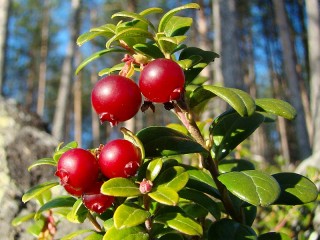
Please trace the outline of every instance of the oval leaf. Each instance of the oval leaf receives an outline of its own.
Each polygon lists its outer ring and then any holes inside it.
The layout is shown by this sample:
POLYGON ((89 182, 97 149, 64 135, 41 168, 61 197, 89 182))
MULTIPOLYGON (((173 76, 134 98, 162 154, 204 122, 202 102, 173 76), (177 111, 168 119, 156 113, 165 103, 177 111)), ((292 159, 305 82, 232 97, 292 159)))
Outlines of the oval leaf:
POLYGON ((240 172, 238 171, 250 170, 254 170, 255 168, 254 164, 251 162, 247 160, 241 159, 224 159, 219 162, 219 172, 223 173, 235 171, 240 172))
POLYGON ((164 11, 162 10, 164 9, 155 7, 153 8, 149 8, 144 10, 139 13, 141 16, 144 16, 155 13, 161 13, 164 11))
POLYGON ((78 199, 74 204, 71 210, 68 214, 67 217, 68 221, 75 223, 82 223, 84 222, 86 218, 88 213, 88 209, 84 206, 81 199, 78 199))
POLYGON ((209 229, 208 235, 210 236, 210 240, 219 240, 234 239, 241 240, 256 239, 256 235, 254 230, 248 226, 244 225, 230 219, 228 219, 224 218, 219 221, 217 221, 212 224, 209 229))
POLYGON ((167 205, 172 206, 176 206, 179 200, 179 196, 177 192, 173 189, 168 187, 158 187, 153 191, 148 194, 148 196, 157 202, 167 205))
POLYGON ((191 26, 193 22, 193 19, 188 17, 185 17, 173 16, 167 24, 164 30, 166 36, 168 37, 179 36, 183 35, 188 31, 191 26))
POLYGON ((198 4, 194 3, 190 3, 173 9, 169 11, 165 14, 164 14, 159 23, 158 30, 158 32, 164 32, 166 26, 170 20, 176 13, 185 9, 200 9, 200 6, 198 4))
POLYGON ((212 147, 215 154, 215 159, 219 161, 226 157, 231 151, 247 138, 262 124, 264 120, 264 115, 257 113, 255 113, 250 116, 246 117, 242 117, 236 112, 232 110, 225 113, 216 118, 210 127, 210 133, 213 137, 214 141, 213 147, 212 147))
POLYGON ((155 181, 154 180, 158 175, 160 172, 162 168, 163 163, 161 159, 155 159, 149 162, 146 173, 146 178, 151 181, 155 181))
POLYGON ((188 173, 187 173, 183 167, 178 166, 174 166, 172 167, 167 169, 159 175, 159 176, 154 182, 154 186, 157 187, 168 187, 174 189, 175 191, 179 191, 180 190, 187 184, 189 177, 188 173))
POLYGON ((120 17, 132 18, 132 19, 141 21, 142 22, 143 22, 148 25, 153 29, 155 30, 155 28, 151 22, 143 16, 143 15, 132 12, 124 11, 123 11, 113 14, 111 18, 120 17))
POLYGON ((148 57, 156 59, 157 58, 164 58, 164 56, 160 49, 155 44, 151 43, 137 43, 139 44, 135 44, 133 47, 136 51, 144 55, 147 55, 148 57))
POLYGON ((148 234, 144 232, 143 228, 136 226, 137 227, 132 227, 128 228, 118 229, 114 227, 111 227, 106 233, 103 238, 103 240, 144 240, 148 240, 149 238, 148 234))
POLYGON ((83 229, 76 231, 72 232, 69 234, 62 237, 61 240, 71 240, 81 235, 86 233, 93 232, 93 230, 89 229, 83 229))
POLYGON ((104 183, 101 187, 101 193, 102 193, 106 195, 120 197, 126 197, 137 196, 141 195, 140 191, 138 186, 130 180, 126 178, 112 178, 104 183))
POLYGON ((57 162, 52 158, 44 158, 40 159, 36 161, 31 165, 28 167, 28 171, 29 171, 33 168, 37 166, 44 165, 48 165, 57 166, 57 162))
POLYGON ((22 200, 25 203, 31 199, 36 197, 38 196, 49 189, 50 189, 55 186, 59 185, 59 182, 53 181, 49 181, 51 182, 46 182, 35 186, 31 188, 23 195, 22 200))
POLYGON ((140 224, 144 223, 146 219, 150 217, 151 214, 147 211, 143 209, 139 206, 133 203, 124 203, 117 208, 114 214, 114 226, 118 229, 126 228, 131 227, 137 226, 140 224))
POLYGON ((255 104, 259 107, 264 111, 268 113, 272 113, 272 114, 280 116, 290 120, 293 120, 296 116, 296 110, 288 103, 282 100, 269 98, 263 98, 259 99, 256 99, 255 104))
POLYGON ((104 233, 103 235, 103 233, 93 232, 93 233, 87 236, 84 240, 102 240, 103 238, 104 233))
POLYGON ((34 218, 35 214, 36 213, 29 213, 29 214, 17 217, 12 220, 11 224, 15 227, 21 224, 22 223, 23 223, 34 218))
POLYGON ((280 186, 281 190, 280 197, 276 200, 275 204, 296 205, 312 202, 317 199, 318 195, 318 190, 316 186, 312 181, 305 177, 296 173, 285 172, 287 173, 278 173, 272 175, 276 180, 280 186))
POLYGON ((202 236, 203 232, 201 225, 192 219, 181 213, 172 212, 172 213, 161 214, 154 219, 155 222, 164 224, 169 227, 178 231, 185 234, 193 236, 202 236))
POLYGON ((267 206, 275 202, 278 197, 280 193, 280 189, 279 185, 275 179, 271 176, 263 172, 255 170, 247 170, 249 171, 237 172, 231 172, 223 174, 218 177, 219 181, 223 183, 230 192, 242 200, 251 204, 255 206, 267 206))
POLYGON ((193 153, 206 152, 207 150, 202 147, 202 146, 186 135, 180 132, 170 128, 164 127, 148 127, 138 132, 137 136, 141 141, 145 149, 145 153, 146 157, 155 157, 175 155, 193 153))

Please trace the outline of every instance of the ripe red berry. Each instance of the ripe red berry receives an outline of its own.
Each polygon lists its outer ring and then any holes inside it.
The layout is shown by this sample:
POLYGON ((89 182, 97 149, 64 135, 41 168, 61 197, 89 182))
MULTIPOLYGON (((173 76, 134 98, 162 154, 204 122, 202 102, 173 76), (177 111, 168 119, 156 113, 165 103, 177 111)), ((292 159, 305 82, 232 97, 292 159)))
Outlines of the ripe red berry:
POLYGON ((82 200, 85 206, 90 210, 95 212, 99 214, 101 214, 106 210, 112 205, 114 201, 114 197, 112 196, 108 196, 101 193, 101 187, 103 183, 104 182, 97 182, 90 186, 90 187, 82 196, 82 200))
POLYGON ((98 159, 101 171, 108 178, 120 177, 127 178, 136 174, 138 168, 139 168, 141 161, 141 153, 140 149, 130 142, 126 140, 121 139, 117 139, 109 142, 102 149, 98 159))
POLYGON ((119 122, 123 122, 131 118, 136 115, 140 108, 142 100, 141 93, 139 88, 137 84, 132 80, 123 76, 117 75, 111 75, 101 79, 101 80, 97 82, 92 91, 91 96, 92 105, 95 110, 99 116, 101 123, 108 121, 113 125, 115 125, 119 122))
POLYGON ((139 80, 139 86, 142 93, 149 101, 159 103, 163 103, 179 99, 181 94, 184 90, 185 79, 183 70, 177 63, 172 60, 166 59, 157 59, 149 63, 141 72, 139 80))
POLYGON ((99 172, 99 167, 98 163, 96 159, 89 151, 79 148, 69 150, 62 154, 58 162, 56 174, 60 179, 61 186, 64 186, 65 190, 72 195, 77 196, 81 196, 84 191, 92 184, 97 181, 99 172))

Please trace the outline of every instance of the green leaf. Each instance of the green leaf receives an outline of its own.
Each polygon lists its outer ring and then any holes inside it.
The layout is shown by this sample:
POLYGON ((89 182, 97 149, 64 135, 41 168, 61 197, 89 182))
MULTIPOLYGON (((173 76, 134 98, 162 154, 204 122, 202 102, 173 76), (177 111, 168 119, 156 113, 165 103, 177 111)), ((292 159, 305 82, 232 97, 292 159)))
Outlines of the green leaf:
POLYGON ((93 230, 89 229, 83 229, 79 230, 72 232, 69 234, 62 237, 61 240, 71 240, 81 235, 86 233, 93 232, 93 230))
POLYGON ((179 196, 182 198, 187 199, 196 203, 205 209, 215 217, 215 219, 219 220, 221 216, 220 209, 218 205, 218 204, 205 194, 199 191, 191 189, 183 189, 179 192, 179 196))
POLYGON ((155 30, 155 28, 151 22, 143 16, 143 15, 132 12, 125 11, 121 11, 121 12, 116 13, 112 15, 112 19, 116 17, 122 17, 131 18, 135 20, 138 20, 148 25, 154 30, 155 30))
POLYGON ((283 117, 287 119, 292 120, 296 117, 296 110, 288 103, 284 101, 278 99, 266 98, 262 98, 260 99, 256 99, 255 104, 259 107, 264 111, 268 113, 269 113, 283 117))
POLYGON ((296 205, 303 204, 315 201, 318 196, 318 191, 316 185, 312 181, 305 177, 296 173, 285 172, 281 173, 277 173, 272 175, 276 180, 280 186, 281 190, 280 197, 276 200, 275 204, 296 205))
POLYGON ((191 95, 190 104, 191 107, 194 107, 216 96, 219 97, 225 101, 235 110, 242 116, 248 116, 252 115, 255 111, 255 103, 251 96, 243 91, 237 89, 208 85, 198 87, 191 95))
POLYGON ((250 116, 246 117, 242 117, 237 113, 233 111, 228 111, 215 119, 210 127, 210 133, 213 137, 214 141, 212 148, 215 154, 215 159, 219 161, 226 157, 231 151, 247 138, 262 124, 264 120, 264 116, 256 112, 250 116))
POLYGON ((168 54, 172 54, 177 46, 184 41, 187 37, 185 36, 176 36, 174 37, 160 37, 158 40, 160 47, 163 53, 168 54))
POLYGON ((164 9, 155 7, 153 8, 149 8, 144 10, 139 13, 141 16, 144 16, 155 13, 161 13, 164 11, 162 10, 164 9))
POLYGON ((34 186, 31 188, 23 195, 22 200, 25 203, 34 198, 38 196, 49 189, 50 189, 55 186, 59 185, 59 182, 54 181, 50 181, 48 182, 47 182, 34 186))
POLYGON ((254 170, 255 168, 254 164, 251 162, 247 160, 241 159, 224 159, 219 162, 219 172, 223 173, 235 171, 254 170))
POLYGON ((43 211, 50 210, 54 208, 68 207, 72 207, 76 201, 77 200, 73 197, 67 196, 59 196, 49 201, 42 206, 40 208, 36 213, 35 217, 33 218, 38 219, 43 211))
POLYGON ((174 166, 170 168, 169 168, 164 171, 155 179, 154 184, 155 187, 168 187, 178 192, 179 191, 187 184, 189 177, 188 173, 187 173, 183 167, 178 166, 174 166))
POLYGON ((161 236, 158 240, 184 240, 183 236, 179 234, 175 233, 167 233, 169 234, 165 234, 161 236))
POLYGON ((200 9, 200 6, 198 4, 194 3, 190 3, 173 9, 169 11, 165 14, 164 14, 159 23, 158 30, 158 32, 164 32, 165 29, 168 23, 173 16, 180 11, 181 11, 185 9, 200 9))
POLYGON ((136 226, 136 227, 127 228, 119 229, 112 227, 107 231, 103 238, 103 240, 144 240, 148 240, 149 238, 148 234, 144 231, 142 227, 140 227, 136 226))
POLYGON ((257 240, 291 240, 291 238, 286 234, 278 232, 269 232, 258 236, 257 240))
POLYGON ((126 51, 127 50, 116 48, 112 48, 110 49, 105 49, 97 52, 91 55, 87 58, 81 62, 75 71, 75 74, 77 74, 87 65, 94 60, 104 55, 104 54, 116 52, 121 52, 125 53, 126 51))
POLYGON ((90 32, 86 32, 82 34, 78 37, 76 42, 78 46, 80 46, 89 41, 93 39, 98 36, 111 37, 112 33, 113 32, 105 31, 92 31, 90 32))
POLYGON ((146 178, 151 181, 155 181, 154 180, 158 175, 160 172, 162 168, 163 163, 161 159, 155 159, 149 162, 146 173, 146 178))
POLYGON ((224 240, 228 239, 245 240, 251 239, 254 240, 257 238, 255 231, 251 228, 249 226, 243 225, 233 220, 224 218, 220 220, 213 223, 210 227, 208 232, 208 236, 210 236, 210 240, 224 240))
POLYGON ((27 232, 33 236, 38 239, 39 235, 42 231, 46 223, 46 221, 44 217, 42 217, 33 224, 27 228, 27 232))
POLYGON ((103 32, 109 37, 113 37, 111 36, 115 35, 116 31, 116 25, 108 23, 103 25, 102 26, 96 27, 90 29, 90 32, 103 32))
POLYGON ((56 150, 53 156, 54 161, 58 162, 58 161, 60 158, 62 154, 71 149, 77 148, 78 147, 78 143, 75 141, 73 141, 60 148, 61 147, 63 143, 59 144, 59 145, 56 150))
POLYGON ((108 40, 106 44, 106 48, 109 49, 111 44, 115 41, 118 40, 120 40, 126 38, 132 38, 139 37, 148 38, 152 40, 153 40, 153 35, 149 32, 146 30, 139 28, 127 28, 119 32, 114 36, 108 40))
POLYGON ((236 196, 242 200, 251 204, 255 206, 268 206, 276 201, 280 193, 280 188, 276 180, 271 176, 266 173, 255 170, 247 170, 249 171, 235 172, 231 172, 223 174, 218 177, 219 181, 224 184, 229 191, 236 196))
POLYGON ((155 222, 164 224, 167 226, 180 232, 191 236, 202 236, 203 232, 201 225, 192 219, 181 213, 176 213, 172 212, 174 213, 169 213, 163 214, 156 216, 154 220, 155 222))
POLYGON ((184 71, 185 75, 185 77, 186 85, 190 84, 199 74, 204 68, 216 58, 220 56, 216 53, 211 51, 205 51, 199 48, 195 47, 188 47, 184 49, 183 50, 179 56, 179 62, 180 60, 191 59, 202 59, 198 63, 194 65, 190 68, 184 71))
POLYGON ((133 47, 136 51, 151 58, 155 59, 160 58, 164 58, 164 56, 160 49, 154 44, 152 43, 138 43, 133 46, 133 47))
POLYGON ((137 136, 129 130, 124 127, 121 127, 120 130, 124 136, 124 139, 130 142, 136 146, 140 150, 141 154, 141 159, 144 159, 145 157, 144 147, 143 145, 137 136))
POLYGON ((176 206, 179 200, 179 196, 177 192, 174 189, 167 187, 160 186, 148 194, 148 196, 157 202, 159 202, 159 203, 171 206, 176 206))
POLYGON ((11 224, 15 227, 21 224, 34 218, 35 213, 29 213, 29 214, 21 216, 15 217, 11 222, 11 224))
POLYGON ((28 167, 28 171, 29 171, 33 168, 37 166, 44 165, 48 165, 57 166, 57 162, 52 158, 42 158, 36 161, 31 165, 28 167))
POLYGON ((146 158, 153 157, 168 156, 175 155, 192 153, 207 152, 203 147, 188 136, 178 131, 165 127, 150 127, 143 129, 137 133, 137 137, 140 139, 143 144, 145 149, 146 158))
POLYGON ((185 17, 173 16, 168 22, 164 30, 165 35, 168 37, 179 36, 183 35, 188 31, 191 26, 193 22, 193 19, 188 17, 185 17))
POLYGON ((105 234, 102 233, 95 232, 87 236, 84 240, 101 240, 103 239, 103 235, 105 234))
POLYGON ((98 72, 98 76, 108 75, 113 73, 116 72, 120 72, 124 66, 126 64, 124 63, 120 63, 118 64, 117 64, 113 66, 110 68, 105 68, 101 70, 98 72))
POLYGON ((121 229, 131 227, 137 226, 145 222, 145 220, 149 218, 151 214, 147 211, 143 209, 139 206, 133 203, 131 203, 127 202, 119 206, 116 210, 114 214, 114 225, 117 229, 121 229))
POLYGON ((120 197, 130 197, 142 195, 141 194, 138 186, 129 179, 125 178, 113 178, 111 179, 110 179, 104 183, 103 184, 101 188, 101 193, 105 194, 106 195, 120 197))
POLYGON ((88 209, 84 206, 81 199, 78 199, 74 204, 71 210, 68 214, 67 217, 68 221, 75 223, 82 223, 84 222, 86 218, 88 213, 88 209))

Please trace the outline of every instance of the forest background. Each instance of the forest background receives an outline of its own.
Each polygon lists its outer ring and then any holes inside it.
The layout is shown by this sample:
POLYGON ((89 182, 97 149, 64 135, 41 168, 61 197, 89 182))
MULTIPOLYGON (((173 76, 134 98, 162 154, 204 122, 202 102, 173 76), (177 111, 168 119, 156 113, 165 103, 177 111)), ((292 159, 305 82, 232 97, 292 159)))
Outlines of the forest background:
MULTIPOLYGON (((320 152, 320 108, 318 104, 320 97, 320 39, 319 0, 193 0, 202 7, 199 11, 185 11, 184 14, 193 17, 194 24, 189 34, 188 45, 215 51, 221 56, 202 73, 202 77, 208 78, 208 83, 243 89, 256 98, 269 97, 277 98, 290 102, 296 109, 298 114, 296 120, 289 122, 280 117, 275 123, 261 126, 250 139, 237 148, 236 154, 250 158, 259 162, 277 164, 283 166, 296 165, 304 159, 314 156, 320 152)), ((68 1, 48 0, 0 0, 0 87, 2 97, 14 99, 30 111, 35 112, 47 123, 48 129, 57 140, 67 142, 75 140, 84 148, 96 147, 119 135, 119 127, 124 126, 134 132, 151 125, 164 125, 177 120, 161 106, 156 106, 156 111, 141 112, 134 118, 113 128, 105 124, 101 125, 96 114, 91 107, 90 96, 93 85, 99 80, 98 71, 121 61, 121 57, 109 55, 89 64, 78 76, 73 75, 75 69, 87 56, 104 48, 103 39, 97 39, 80 47, 76 46, 76 38, 82 33, 87 31, 92 27, 99 26, 111 21, 112 14, 121 10, 140 12, 149 7, 162 7, 165 11, 192 1, 136 0, 72 0, 68 1)), ((202 120, 218 116, 226 106, 214 99, 203 111, 202 120)), ((155 15, 151 22, 158 22, 155 15)))

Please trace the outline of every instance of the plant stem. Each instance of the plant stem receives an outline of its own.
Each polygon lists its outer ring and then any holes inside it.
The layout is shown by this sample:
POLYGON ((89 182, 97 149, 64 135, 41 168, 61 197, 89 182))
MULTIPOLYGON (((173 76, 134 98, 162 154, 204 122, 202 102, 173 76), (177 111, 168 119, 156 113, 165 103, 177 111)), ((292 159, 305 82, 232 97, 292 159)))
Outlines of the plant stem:
POLYGON ((102 228, 98 222, 97 221, 95 217, 94 217, 89 211, 87 216, 90 222, 94 225, 95 229, 99 232, 102 232, 102 228))
MULTIPOLYGON (((244 220, 241 211, 236 211, 233 205, 228 192, 226 188, 218 179, 219 176, 218 165, 214 160, 211 155, 212 154, 207 154, 207 156, 203 156, 202 161, 203 167, 209 171, 219 191, 221 196, 221 200, 226 210, 234 220, 242 223, 244 220)), ((190 110, 188 105, 184 99, 179 99, 174 106, 174 110, 176 114, 180 120, 187 129, 190 134, 195 140, 198 143, 209 152, 210 152, 209 146, 207 146, 206 142, 202 135, 190 110)))

